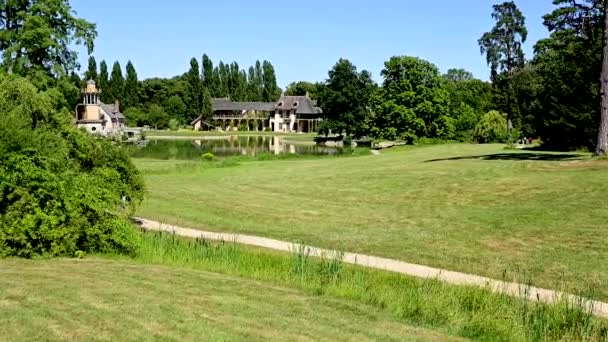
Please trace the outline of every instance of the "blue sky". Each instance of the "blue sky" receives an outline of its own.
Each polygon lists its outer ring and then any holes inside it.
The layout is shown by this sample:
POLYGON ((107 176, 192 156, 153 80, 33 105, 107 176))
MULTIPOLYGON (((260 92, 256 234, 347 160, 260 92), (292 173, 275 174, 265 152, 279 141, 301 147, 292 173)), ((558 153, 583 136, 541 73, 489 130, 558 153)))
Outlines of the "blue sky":
MULTIPOLYGON (((289 1, 270 0, 248 1, 225 0, 219 1, 176 0, 168 1, 127 0, 72 0, 72 5, 79 16, 97 24, 98 35, 94 54, 98 61, 105 59, 110 64, 117 59, 124 66, 129 59, 133 62, 141 79, 151 77, 168 77, 184 73, 188 68, 190 59, 206 53, 215 61, 237 61, 242 68, 246 68, 258 59, 271 61, 275 67, 280 87, 297 80, 320 81, 327 77, 327 72, 339 58, 348 58, 359 68, 371 71, 377 81, 381 80, 380 74, 384 61, 395 55, 409 55, 421 57, 435 63, 443 73, 451 67, 461 67, 471 71, 479 78, 488 79, 489 71, 477 45, 478 38, 492 27, 491 6, 499 1, 483 0, 429 0, 423 1, 401 0, 323 0, 289 1)), ((542 23, 542 16, 553 9, 552 0, 520 0, 516 2, 526 17, 529 35, 526 47, 527 57, 531 56, 534 43, 548 34, 542 23)), ((81 64, 86 68, 86 54, 80 53, 81 64)))

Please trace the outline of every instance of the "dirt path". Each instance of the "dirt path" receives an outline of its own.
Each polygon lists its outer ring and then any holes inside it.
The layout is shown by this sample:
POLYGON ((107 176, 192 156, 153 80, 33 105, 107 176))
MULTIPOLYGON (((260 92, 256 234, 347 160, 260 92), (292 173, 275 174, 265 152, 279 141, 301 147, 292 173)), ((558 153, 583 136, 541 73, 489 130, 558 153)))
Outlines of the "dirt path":
MULTIPOLYGON (((551 303, 555 302, 565 295, 572 300, 581 300, 574 296, 556 291, 533 287, 526 288, 523 284, 501 281, 485 277, 408 263, 397 260, 354 253, 344 253, 343 260, 346 263, 394 272, 420 278, 431 278, 452 284, 485 287, 495 292, 507 294, 515 297, 526 298, 530 300, 551 303)), ((289 242, 254 236, 238 234, 209 232, 166 224, 141 218, 135 218, 145 230, 175 233, 180 236, 194 238, 200 238, 217 241, 227 241, 275 250, 289 252, 293 251, 297 244, 289 242)), ((583 299, 585 303, 591 307, 596 316, 608 319, 608 303, 583 299)), ((336 251, 307 246, 303 246, 309 251, 311 256, 319 257, 336 255, 336 251)))

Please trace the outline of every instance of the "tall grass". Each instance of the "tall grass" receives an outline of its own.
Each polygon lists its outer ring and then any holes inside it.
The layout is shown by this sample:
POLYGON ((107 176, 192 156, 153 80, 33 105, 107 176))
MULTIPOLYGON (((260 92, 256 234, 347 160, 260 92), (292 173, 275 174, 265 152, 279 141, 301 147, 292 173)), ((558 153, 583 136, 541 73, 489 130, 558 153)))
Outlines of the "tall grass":
POLYGON ((135 258, 142 263, 164 264, 195 268, 220 273, 242 276, 294 287, 319 295, 350 299, 378 307, 411 324, 442 329, 456 335, 477 340, 508 341, 608 341, 608 322, 595 318, 591 313, 591 308, 583 302, 564 299, 553 305, 534 303, 474 287, 449 285, 432 279, 423 280, 382 271, 371 270, 342 263, 342 255, 329 255, 322 258, 313 258, 305 247, 295 245, 290 256, 270 251, 255 249, 230 243, 187 239, 160 233, 144 233, 141 251, 135 258))

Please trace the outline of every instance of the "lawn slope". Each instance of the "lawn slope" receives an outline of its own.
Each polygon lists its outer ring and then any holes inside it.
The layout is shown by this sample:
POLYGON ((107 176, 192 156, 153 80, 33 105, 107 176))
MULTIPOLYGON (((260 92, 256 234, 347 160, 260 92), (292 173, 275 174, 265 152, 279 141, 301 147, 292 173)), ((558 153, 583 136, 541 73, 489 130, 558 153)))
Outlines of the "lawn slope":
POLYGON ((138 215, 155 220, 206 230, 246 233, 330 248, 395 258, 410 262, 492 277, 532 283, 539 286, 568 291, 580 286, 596 288, 595 298, 608 299, 608 269, 604 263, 608 258, 608 199, 608 162, 573 153, 554 153, 504 150, 502 145, 455 145, 400 148, 375 156, 258 162, 246 162, 230 167, 204 167, 199 163, 181 163, 150 161, 136 161, 145 174, 149 193, 138 215))
POLYGON ((308 295, 297 290, 273 286, 265 283, 190 269, 145 265, 123 261, 90 258, 83 260, 56 259, 46 261, 0 260, 0 338, 12 341, 75 340, 87 341, 166 340, 180 341, 197 340, 374 340, 443 341, 453 339, 439 333, 406 325, 371 307, 353 302, 308 295))

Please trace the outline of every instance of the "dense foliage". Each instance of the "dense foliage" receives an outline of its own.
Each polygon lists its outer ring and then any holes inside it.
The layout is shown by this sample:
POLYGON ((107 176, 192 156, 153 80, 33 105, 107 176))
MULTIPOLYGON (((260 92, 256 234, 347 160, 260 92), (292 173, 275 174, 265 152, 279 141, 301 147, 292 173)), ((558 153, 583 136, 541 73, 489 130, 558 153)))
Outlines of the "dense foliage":
POLYGON ((200 115, 207 116, 212 115, 211 98, 229 98, 235 101, 270 102, 276 101, 281 94, 281 90, 277 84, 276 75, 273 65, 269 61, 257 62, 246 71, 241 69, 237 63, 226 64, 221 62, 215 67, 209 56, 203 55, 202 66, 196 58, 190 59, 190 68, 185 74, 171 78, 151 78, 139 81, 134 64, 129 60, 126 66, 126 79, 123 75, 119 62, 114 62, 110 76, 105 60, 101 62, 99 72, 97 72, 97 63, 94 57, 90 57, 88 68, 84 76, 97 82, 102 91, 102 102, 113 103, 118 100, 122 103, 121 107, 132 125, 147 125, 160 129, 168 128, 168 121, 174 118, 179 125, 187 125, 200 115))
POLYGON ((126 209, 130 209, 143 198, 143 180, 123 150, 109 141, 95 138, 75 129, 68 120, 69 113, 60 109, 60 94, 53 90, 41 92, 25 79, 15 76, 0 76, 0 158, 3 162, 0 166, 0 255, 12 255, 24 257, 39 255, 74 255, 79 252, 110 251, 131 253, 135 250, 137 239, 136 233, 128 223, 125 216, 130 210, 120 211, 122 195, 127 197, 126 209))
MULTIPOLYGON (((95 138, 75 128, 71 120, 74 106, 80 98, 81 79, 75 72, 77 54, 71 48, 76 44, 85 44, 91 52, 96 34, 94 25, 75 17, 67 0, 0 1, 0 51, 3 57, 0 72, 0 180, 0 256, 32 257, 42 255, 53 256, 105 251, 133 254, 138 244, 138 235, 126 218, 143 198, 143 179, 122 149, 111 141, 95 138)), ((99 78, 107 81, 107 65, 103 63, 99 78)), ((88 76, 95 77, 97 69, 91 67, 87 72, 88 76)), ((89 65, 94 66, 96 62, 92 58, 89 65)), ((118 67, 113 76, 117 79, 118 67)))

